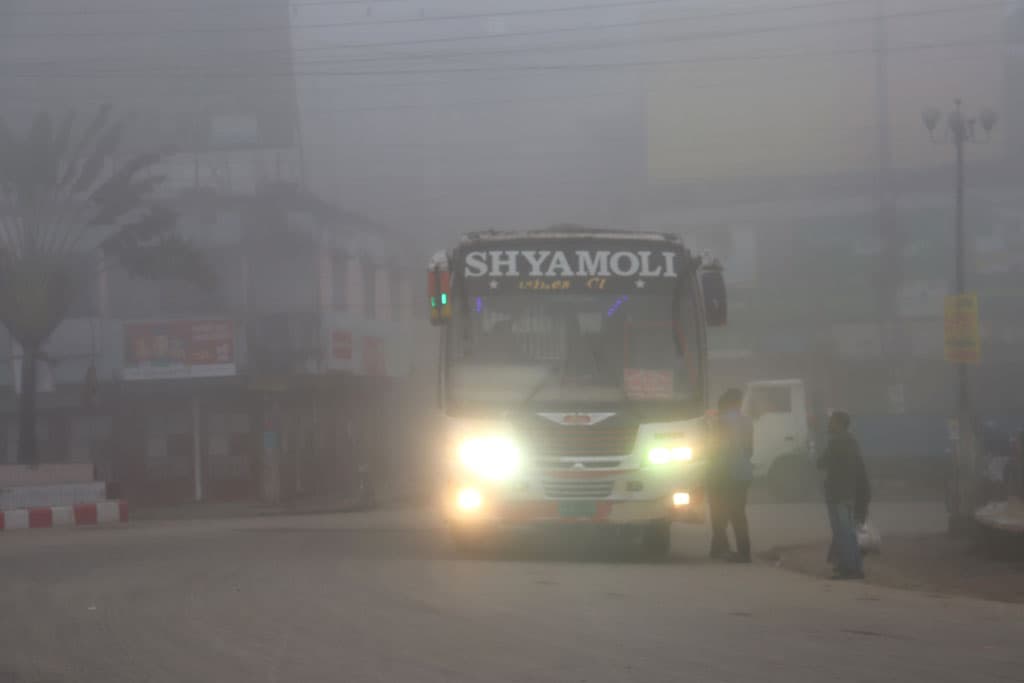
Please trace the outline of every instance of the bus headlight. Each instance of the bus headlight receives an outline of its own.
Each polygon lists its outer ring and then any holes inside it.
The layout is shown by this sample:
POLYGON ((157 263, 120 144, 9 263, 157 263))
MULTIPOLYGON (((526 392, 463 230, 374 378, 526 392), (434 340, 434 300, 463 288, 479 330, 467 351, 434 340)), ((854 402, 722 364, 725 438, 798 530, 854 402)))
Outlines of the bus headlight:
POLYGON ((675 446, 655 446, 648 451, 648 462, 654 465, 660 465, 675 462, 689 462, 693 460, 694 454, 692 447, 685 445, 679 445, 675 446))
POLYGON ((471 473, 488 480, 497 481, 506 480, 516 475, 522 467, 522 453, 513 439, 503 436, 494 435, 482 437, 468 437, 459 444, 457 454, 460 464, 471 473))

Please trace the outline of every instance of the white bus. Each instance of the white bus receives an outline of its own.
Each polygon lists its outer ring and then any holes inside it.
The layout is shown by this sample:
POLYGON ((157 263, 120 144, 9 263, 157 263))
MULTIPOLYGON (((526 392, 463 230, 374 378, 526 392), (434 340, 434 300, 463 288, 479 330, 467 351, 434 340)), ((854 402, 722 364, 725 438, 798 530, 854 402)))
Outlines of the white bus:
POLYGON ((639 540, 652 555, 665 556, 670 551, 670 526, 673 520, 703 522, 703 468, 708 393, 706 326, 724 324, 727 312, 722 267, 695 256, 673 235, 556 228, 529 233, 478 233, 465 236, 454 249, 436 254, 429 267, 431 321, 442 328, 438 393, 448 439, 443 507, 458 547, 470 547, 501 531, 556 526, 600 525, 639 540))

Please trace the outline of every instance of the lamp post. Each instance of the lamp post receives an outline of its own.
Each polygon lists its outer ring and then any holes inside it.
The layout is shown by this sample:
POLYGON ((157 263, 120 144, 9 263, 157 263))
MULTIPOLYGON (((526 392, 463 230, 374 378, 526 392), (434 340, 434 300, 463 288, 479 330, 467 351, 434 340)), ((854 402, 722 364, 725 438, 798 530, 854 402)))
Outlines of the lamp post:
MULTIPOLYGON (((983 110, 977 118, 966 116, 963 111, 961 99, 957 99, 953 110, 946 115, 947 133, 944 139, 936 137, 936 130, 942 118, 942 112, 936 108, 929 108, 923 112, 922 119, 933 141, 943 141, 952 142, 955 148, 955 164, 954 280, 953 285, 954 294, 964 296, 967 290, 966 275, 964 210, 965 198, 965 148, 968 143, 981 142, 977 134, 977 127, 980 123, 987 139, 997 122, 997 114, 989 109, 983 110)), ((955 486, 950 502, 950 530, 962 530, 969 525, 973 510, 974 436, 969 387, 968 362, 959 358, 956 362, 955 384, 956 388, 957 438, 955 457, 955 486)))

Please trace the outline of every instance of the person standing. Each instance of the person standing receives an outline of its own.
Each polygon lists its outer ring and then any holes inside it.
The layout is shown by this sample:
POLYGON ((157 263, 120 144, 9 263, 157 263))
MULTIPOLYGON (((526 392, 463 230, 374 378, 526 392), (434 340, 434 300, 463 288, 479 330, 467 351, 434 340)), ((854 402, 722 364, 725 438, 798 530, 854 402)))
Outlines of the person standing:
POLYGON ((827 444, 818 461, 818 467, 825 472, 825 496, 832 536, 829 558, 835 563, 834 579, 864 579, 862 556, 857 538, 856 521, 858 509, 863 503, 862 484, 866 481, 865 470, 858 443, 850 432, 850 415, 841 411, 835 411, 830 417, 828 424, 827 444))
POLYGON ((751 547, 746 510, 747 497, 752 475, 752 451, 753 429, 750 420, 741 413, 742 393, 737 389, 730 389, 723 393, 718 402, 718 419, 714 430, 713 451, 708 479, 708 494, 712 532, 710 555, 712 559, 724 559, 739 563, 749 563, 751 559, 751 547), (736 552, 730 550, 727 532, 729 525, 732 529, 736 544, 736 552))

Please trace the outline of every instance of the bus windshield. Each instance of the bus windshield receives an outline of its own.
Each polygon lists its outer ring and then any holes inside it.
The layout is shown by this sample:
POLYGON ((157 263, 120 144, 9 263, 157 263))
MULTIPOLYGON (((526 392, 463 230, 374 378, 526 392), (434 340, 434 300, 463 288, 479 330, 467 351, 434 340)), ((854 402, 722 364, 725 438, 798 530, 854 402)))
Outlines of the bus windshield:
POLYGON ((611 406, 641 402, 680 403, 700 399, 701 375, 697 316, 692 298, 684 292, 677 317, 672 314, 673 297, 670 293, 628 295, 591 292, 544 295, 511 293, 469 298, 457 306, 447 343, 448 398, 459 405, 611 406))

